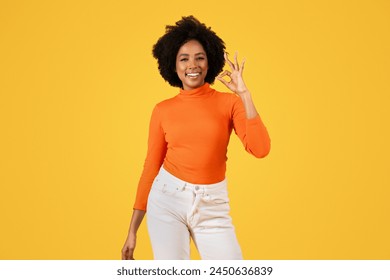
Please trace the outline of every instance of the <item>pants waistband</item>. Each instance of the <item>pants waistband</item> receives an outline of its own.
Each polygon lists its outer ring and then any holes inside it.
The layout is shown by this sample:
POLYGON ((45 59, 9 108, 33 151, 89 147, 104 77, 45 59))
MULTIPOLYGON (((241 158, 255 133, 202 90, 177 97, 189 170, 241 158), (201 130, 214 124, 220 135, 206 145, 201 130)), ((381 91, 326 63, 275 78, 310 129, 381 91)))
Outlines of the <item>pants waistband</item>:
POLYGON ((161 167, 159 173, 156 177, 160 177, 160 180, 166 180, 176 186, 178 186, 183 189, 185 188, 188 189, 192 189, 194 192, 199 193, 205 193, 203 194, 218 192, 224 189, 226 189, 227 185, 227 180, 226 178, 223 180, 219 182, 211 184, 193 184, 180 179, 170 173, 162 166, 161 167))

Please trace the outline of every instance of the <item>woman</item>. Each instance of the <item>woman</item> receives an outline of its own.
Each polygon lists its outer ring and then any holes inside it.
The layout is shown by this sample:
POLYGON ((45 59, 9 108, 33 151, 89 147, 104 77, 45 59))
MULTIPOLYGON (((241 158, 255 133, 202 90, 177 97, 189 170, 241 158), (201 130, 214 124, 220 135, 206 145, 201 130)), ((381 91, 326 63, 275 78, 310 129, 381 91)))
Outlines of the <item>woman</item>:
POLYGON ((166 27, 166 32, 153 47, 153 55, 157 59, 160 75, 172 85, 181 89, 179 94, 156 105, 152 113, 149 130, 148 149, 143 171, 139 182, 134 210, 127 239, 122 250, 122 259, 132 259, 136 243, 136 234, 147 210, 147 225, 155 259, 189 259, 190 238, 193 239, 202 259, 243 259, 229 212, 229 202, 225 177, 227 145, 233 128, 248 152, 259 158, 265 157, 270 151, 270 140, 266 129, 257 112, 250 93, 243 80, 244 61, 239 65, 236 52, 233 62, 228 59, 223 41, 210 29, 193 17, 183 17, 176 25, 166 27), (218 92, 210 87, 216 78, 235 94, 218 92), (231 70, 222 72, 226 60, 231 70))

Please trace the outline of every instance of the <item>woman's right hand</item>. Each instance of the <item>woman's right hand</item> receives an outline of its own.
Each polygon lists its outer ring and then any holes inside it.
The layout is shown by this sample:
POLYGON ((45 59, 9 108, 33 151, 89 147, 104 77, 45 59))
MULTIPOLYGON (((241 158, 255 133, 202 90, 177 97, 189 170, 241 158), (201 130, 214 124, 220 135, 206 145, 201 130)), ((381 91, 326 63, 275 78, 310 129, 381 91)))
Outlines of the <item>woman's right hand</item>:
POLYGON ((141 223, 145 215, 146 211, 142 210, 139 210, 135 209, 132 216, 129 229, 128 236, 124 245, 122 249, 122 260, 134 260, 134 256, 133 256, 136 245, 136 234, 141 223))
POLYGON ((136 235, 131 233, 129 233, 129 234, 124 245, 122 249, 122 260, 134 260, 134 256, 133 256, 136 244, 136 235))

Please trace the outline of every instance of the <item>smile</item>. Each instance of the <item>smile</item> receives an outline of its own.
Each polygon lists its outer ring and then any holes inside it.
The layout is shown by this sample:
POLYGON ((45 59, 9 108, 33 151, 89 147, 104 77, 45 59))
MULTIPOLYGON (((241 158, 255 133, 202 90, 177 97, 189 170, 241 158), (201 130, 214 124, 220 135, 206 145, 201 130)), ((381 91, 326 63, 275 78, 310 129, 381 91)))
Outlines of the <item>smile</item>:
POLYGON ((195 78, 199 76, 201 74, 199 73, 188 73, 185 75, 191 78, 195 78))

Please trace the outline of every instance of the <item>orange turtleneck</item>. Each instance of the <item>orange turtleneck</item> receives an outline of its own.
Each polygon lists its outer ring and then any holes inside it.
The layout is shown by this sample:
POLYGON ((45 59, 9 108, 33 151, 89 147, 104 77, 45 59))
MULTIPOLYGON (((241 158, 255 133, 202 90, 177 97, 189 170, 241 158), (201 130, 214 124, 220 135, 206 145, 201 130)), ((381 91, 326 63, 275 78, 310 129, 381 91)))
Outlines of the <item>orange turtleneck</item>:
POLYGON ((194 184, 210 184, 220 182, 225 178, 227 151, 230 135, 233 129, 244 145, 246 151, 259 158, 266 156, 270 149, 270 139, 267 131, 259 115, 251 119, 246 118, 245 109, 240 97, 234 94, 217 92, 206 82, 203 86, 193 90, 185 90, 181 89, 179 94, 172 98, 163 101, 157 104, 152 113, 149 129, 148 149, 143 171, 139 181, 134 209, 146 210, 147 200, 153 181, 162 164, 167 171, 178 178, 194 184))

